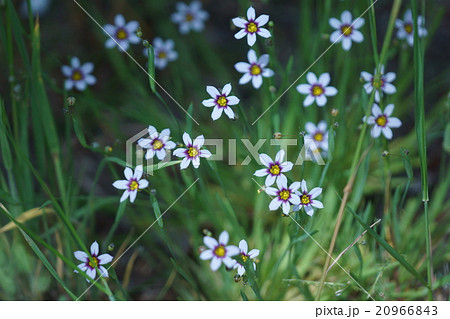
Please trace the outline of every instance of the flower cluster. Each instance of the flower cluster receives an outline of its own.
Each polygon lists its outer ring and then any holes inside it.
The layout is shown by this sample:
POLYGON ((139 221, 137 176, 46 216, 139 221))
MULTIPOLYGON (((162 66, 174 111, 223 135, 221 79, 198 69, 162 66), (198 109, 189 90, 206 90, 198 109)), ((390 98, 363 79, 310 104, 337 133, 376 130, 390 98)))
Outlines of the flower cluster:
MULTIPOLYGON (((202 251, 199 257, 203 260, 211 260, 210 267, 212 271, 218 270, 223 263, 228 269, 236 269, 239 276, 244 275, 245 271, 244 265, 237 260, 232 258, 239 255, 243 263, 249 260, 254 260, 259 254, 261 250, 255 249, 248 251, 248 243, 243 238, 239 243, 239 247, 232 245, 228 245, 229 235, 227 231, 223 231, 219 236, 218 240, 210 236, 204 236, 203 241, 207 249, 202 251)), ((254 269, 256 270, 256 263, 253 262, 254 269)))

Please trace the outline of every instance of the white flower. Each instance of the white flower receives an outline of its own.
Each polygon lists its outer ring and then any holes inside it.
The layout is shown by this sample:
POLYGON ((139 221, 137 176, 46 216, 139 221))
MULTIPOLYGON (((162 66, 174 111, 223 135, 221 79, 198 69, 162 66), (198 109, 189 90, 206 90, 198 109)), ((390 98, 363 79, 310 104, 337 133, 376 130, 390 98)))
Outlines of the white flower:
MULTIPOLYGON (((396 20, 396 27, 398 28, 397 35, 397 39, 406 39, 408 44, 413 47, 414 39, 414 34, 413 29, 414 25, 412 13, 410 9, 405 12, 403 21, 399 19, 396 20)), ((418 37, 426 37, 428 33, 424 26, 425 24, 425 20, 423 16, 418 15, 417 19, 418 31, 418 37)))
POLYGON ((260 88, 263 82, 263 77, 272 77, 274 73, 271 69, 265 68, 269 62, 269 54, 264 54, 258 59, 254 50, 250 49, 247 56, 249 63, 243 62, 239 62, 235 64, 235 69, 239 72, 245 74, 239 79, 239 84, 245 84, 251 81, 253 85, 256 89, 260 88))
POLYGON ((259 157, 260 161, 266 168, 261 169, 257 170, 254 174, 255 176, 262 177, 267 175, 265 182, 265 186, 268 187, 272 185, 279 179, 284 180, 287 184, 287 179, 283 173, 290 171, 293 167, 293 163, 288 161, 284 162, 283 161, 285 154, 285 150, 281 150, 277 153, 274 161, 266 154, 260 154, 259 157))
POLYGON ((384 75, 384 64, 380 68, 380 76, 375 76, 377 73, 376 67, 374 71, 374 76, 367 72, 362 71, 360 75, 366 83, 364 84, 364 88, 367 94, 371 94, 374 88, 376 89, 375 96, 375 101, 379 103, 382 96, 383 92, 389 95, 396 93, 396 87, 392 83, 396 78, 396 74, 393 72, 389 72, 384 75))
MULTIPOLYGON (((31 6, 31 10, 34 15, 39 14, 39 16, 43 16, 48 10, 49 6, 51 2, 50 0, 31 0, 30 2, 31 6)), ((28 2, 27 0, 23 0, 21 6, 20 11, 23 16, 28 16, 28 2)))
POLYGON ((216 120, 221 117, 223 111, 230 119, 234 119, 234 111, 229 107, 238 104, 240 100, 234 96, 227 96, 231 93, 232 87, 230 83, 224 86, 221 92, 213 86, 207 86, 206 90, 212 98, 207 100, 203 100, 202 103, 205 107, 210 107, 215 106, 211 115, 212 119, 216 120))
POLYGON ((198 32, 203 30, 204 26, 204 22, 208 19, 209 15, 207 11, 202 10, 202 5, 200 1, 192 1, 189 6, 182 2, 178 2, 176 5, 177 12, 172 14, 171 19, 173 23, 179 24, 179 29, 180 33, 184 34, 189 33, 191 29, 198 32))
POLYGON ((307 122, 305 126, 305 128, 307 133, 305 136, 305 140, 308 139, 312 139, 318 149, 320 149, 324 151, 328 151, 328 138, 327 125, 326 121, 320 121, 317 126, 313 123, 311 122, 307 122))
POLYGON ((85 90, 88 85, 92 85, 96 83, 96 77, 90 74, 94 68, 94 64, 89 62, 85 63, 81 66, 80 61, 76 56, 71 59, 71 66, 66 65, 62 66, 62 72, 67 78, 65 81, 65 90, 71 90, 75 85, 75 88, 81 91, 85 90))
POLYGON ((322 188, 318 187, 314 188, 309 192, 308 192, 305 180, 302 180, 301 185, 301 192, 296 191, 296 193, 300 198, 300 203, 297 205, 293 207, 293 211, 299 211, 302 207, 304 208, 307 215, 311 216, 315 213, 313 207, 320 209, 324 207, 322 203, 323 202, 314 199, 322 193, 322 188))
MULTIPOLYGON (((249 253, 248 250, 248 246, 247 242, 243 239, 242 239, 239 244, 240 253, 243 260, 245 262, 249 259, 253 259, 257 257, 259 255, 260 251, 259 249, 252 249, 249 253)), ((242 276, 245 272, 245 267, 241 264, 235 260, 235 265, 234 263, 233 269, 237 268, 238 272, 238 275, 242 276)), ((254 269, 256 270, 256 264, 257 263, 253 262, 254 269)))
MULTIPOLYGON (((77 266, 91 278, 95 279, 96 275, 96 271, 95 267, 99 268, 99 271, 103 277, 108 277, 108 273, 106 267, 102 266, 112 261, 113 257, 108 254, 103 254, 99 256, 99 244, 95 241, 90 248, 90 253, 93 261, 91 262, 88 255, 83 251, 78 251, 74 252, 75 258, 83 262, 77 266)), ((79 273, 75 269, 74 272, 79 273)))
MULTIPOLYGON (((154 63, 155 67, 159 69, 163 69, 167 66, 168 62, 176 60, 178 57, 178 53, 174 49, 174 41, 170 39, 164 41, 158 37, 153 40, 154 58, 154 63)), ((148 49, 146 47, 143 52, 146 57, 148 57, 148 49)))
POLYGON ((170 129, 165 129, 160 132, 162 133, 157 132, 156 128, 150 125, 148 128, 149 138, 142 138, 138 140, 138 144, 143 148, 148 150, 146 153, 145 157, 147 160, 154 157, 155 153, 159 160, 163 160, 166 156, 166 150, 174 149, 176 145, 173 141, 169 141, 170 137, 170 129))
POLYGON ((137 195, 138 190, 146 188, 149 184, 147 180, 141 178, 143 174, 143 165, 137 165, 133 175, 133 170, 128 167, 125 168, 124 173, 126 180, 118 180, 113 183, 113 186, 118 189, 122 189, 125 190, 123 194, 120 199, 120 203, 124 201, 130 196, 130 202, 133 203, 137 195))
POLYGON ((372 115, 367 118, 365 116, 363 119, 364 123, 366 120, 369 125, 374 125, 371 131, 371 136, 374 138, 378 138, 382 132, 386 139, 392 139, 393 135, 391 128, 396 128, 401 127, 402 123, 399 119, 395 117, 390 117, 394 109, 394 104, 390 104, 385 107, 384 111, 381 111, 380 107, 376 104, 373 104, 372 111, 372 115))
POLYGON ((327 96, 334 96, 339 92, 336 88, 331 86, 327 86, 330 81, 330 77, 329 73, 324 73, 320 75, 318 79, 313 72, 307 72, 307 80, 309 84, 301 84, 297 86, 297 90, 299 93, 307 95, 303 103, 305 107, 309 106, 313 103, 316 102, 319 107, 324 106, 327 102, 327 96))
POLYGON ((200 259, 205 260, 212 259, 210 264, 211 270, 216 271, 221 265, 223 261, 226 267, 230 268, 234 266, 235 260, 230 257, 237 255, 241 252, 238 247, 233 245, 227 245, 229 239, 229 235, 227 231, 223 231, 219 236, 219 241, 209 236, 205 236, 203 239, 204 243, 209 249, 203 251, 200 255, 200 259))
POLYGON ((247 20, 238 17, 231 20, 236 27, 243 28, 239 32, 235 34, 235 39, 241 39, 247 35, 247 41, 249 46, 253 46, 256 41, 256 34, 260 35, 261 37, 268 38, 271 36, 270 32, 266 29, 260 27, 266 24, 269 20, 269 16, 264 14, 255 19, 256 15, 254 7, 250 7, 247 11, 247 20))
POLYGON ((290 185, 290 187, 287 187, 287 179, 282 179, 278 178, 276 182, 278 189, 271 187, 267 187, 265 191, 268 195, 275 196, 272 200, 269 206, 270 211, 277 210, 282 205, 283 214, 288 216, 291 204, 296 205, 300 204, 300 199, 298 195, 295 194, 300 186, 300 182, 295 182, 290 185))
POLYGON ((194 167, 198 168, 200 164, 200 157, 209 158, 212 154, 207 150, 203 150, 199 149, 203 146, 205 140, 203 135, 197 136, 192 143, 191 138, 188 133, 184 132, 183 136, 183 140, 185 144, 186 148, 177 148, 172 154, 178 157, 184 157, 180 165, 180 169, 184 169, 188 167, 191 161, 192 161, 194 167))
POLYGON ((364 25, 365 21, 362 17, 354 20, 352 18, 352 14, 348 11, 344 11, 341 15, 341 21, 335 18, 330 18, 329 23, 332 27, 336 29, 330 36, 330 41, 334 43, 342 42, 342 46, 345 51, 349 51, 352 45, 352 41, 359 43, 364 40, 363 34, 357 30, 364 25))
POLYGON ((108 38, 105 44, 106 48, 113 48, 118 44, 121 51, 122 49, 126 51, 129 47, 129 43, 136 44, 142 40, 135 34, 139 26, 138 21, 130 21, 127 24, 122 14, 118 14, 115 18, 115 25, 108 24, 104 26, 104 30, 108 33, 108 35, 113 38, 108 38))

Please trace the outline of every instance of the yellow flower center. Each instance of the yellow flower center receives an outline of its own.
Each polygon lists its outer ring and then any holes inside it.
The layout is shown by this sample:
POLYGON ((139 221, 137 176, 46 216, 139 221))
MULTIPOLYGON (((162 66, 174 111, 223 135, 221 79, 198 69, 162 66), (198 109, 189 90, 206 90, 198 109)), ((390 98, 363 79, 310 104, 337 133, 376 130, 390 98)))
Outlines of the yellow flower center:
POLYGON ((254 63, 251 67, 250 71, 252 75, 257 75, 261 74, 262 71, 259 65, 255 64, 254 63))
POLYGON ((319 96, 323 94, 324 91, 322 87, 318 85, 314 85, 312 90, 312 94, 315 96, 319 96))
POLYGON ((286 201, 290 196, 290 191, 288 190, 283 190, 285 191, 281 191, 279 194, 279 196, 282 200, 286 201))
POLYGON ((244 254, 241 255, 241 256, 244 263, 248 260, 248 256, 247 256, 244 254))
POLYGON ((80 71, 76 70, 75 70, 72 75, 72 80, 77 81, 81 80, 83 77, 82 73, 80 71))
POLYGON ((280 173, 280 167, 277 165, 272 165, 270 169, 270 173, 273 175, 279 175, 280 173))
POLYGON ((350 36, 352 34, 352 30, 353 28, 351 26, 345 25, 341 27, 341 33, 345 36, 350 36))
POLYGON ((190 22, 191 21, 195 18, 194 17, 192 14, 189 13, 185 15, 187 16, 185 17, 186 21, 190 22))
POLYGON ((89 261, 89 266, 92 268, 98 267, 99 262, 97 258, 98 257, 92 257, 92 260, 94 261, 89 261))
POLYGON ((165 59, 167 56, 166 52, 162 51, 158 53, 158 58, 163 59, 165 59))
POLYGON ((217 104, 220 106, 225 107, 227 104, 227 100, 224 96, 220 96, 217 100, 217 104))
POLYGON ((139 186, 138 182, 136 181, 132 181, 130 185, 129 184, 129 189, 132 191, 137 190, 139 186))
POLYGON ((301 199, 301 203, 304 205, 306 205, 310 203, 310 199, 308 195, 304 194, 305 195, 302 195, 301 199))
POLYGON ((152 145, 153 147, 153 149, 158 150, 162 148, 163 146, 162 142, 158 140, 155 140, 152 145))
POLYGON ((250 33, 254 33, 258 31, 258 27, 257 26, 254 22, 250 22, 247 26, 247 31, 250 33))
POLYGON ((320 132, 316 133, 314 136, 314 140, 319 141, 319 142, 323 140, 323 134, 320 132))
POLYGON ((386 125, 387 121, 387 119, 385 115, 380 115, 382 116, 379 116, 376 120, 377 125, 384 127, 386 125))
POLYGON ((384 83, 383 79, 375 79, 375 77, 372 81, 372 85, 374 88, 378 90, 382 88, 384 84, 384 83))
POLYGON ((218 257, 224 257, 226 252, 226 251, 223 245, 218 246, 214 251, 214 254, 218 257))
POLYGON ((117 32, 116 37, 121 40, 123 40, 127 38, 127 32, 125 30, 121 29, 120 28, 117 32))
POLYGON ((409 23, 407 24, 405 24, 404 27, 405 31, 409 34, 412 34, 413 30, 413 25, 409 23))
POLYGON ((189 157, 196 157, 199 153, 197 149, 193 147, 191 147, 188 149, 188 153, 189 157))

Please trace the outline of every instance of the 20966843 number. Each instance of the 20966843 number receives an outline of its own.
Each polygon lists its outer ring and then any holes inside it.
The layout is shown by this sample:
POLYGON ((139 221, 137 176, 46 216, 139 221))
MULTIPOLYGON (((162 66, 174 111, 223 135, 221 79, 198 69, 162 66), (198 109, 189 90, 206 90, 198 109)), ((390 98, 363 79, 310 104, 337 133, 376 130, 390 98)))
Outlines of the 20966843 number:
POLYGON ((430 315, 433 316, 438 315, 437 306, 425 306, 427 307, 417 306, 376 306, 377 309, 376 314, 382 316, 382 315, 386 316, 393 315, 391 316, 402 315, 422 315, 426 316, 430 315))

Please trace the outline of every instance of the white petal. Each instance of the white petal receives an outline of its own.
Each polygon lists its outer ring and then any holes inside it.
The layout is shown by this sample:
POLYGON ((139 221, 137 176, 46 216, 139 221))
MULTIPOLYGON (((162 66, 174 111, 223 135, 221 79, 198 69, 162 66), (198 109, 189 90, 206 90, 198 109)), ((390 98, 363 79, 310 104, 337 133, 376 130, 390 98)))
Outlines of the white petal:
POLYGON ((99 264, 101 265, 109 263, 113 260, 113 256, 112 256, 108 254, 103 254, 99 256, 98 255, 99 264))
POLYGON ((267 154, 263 153, 259 154, 259 159, 261 163, 262 164, 267 167, 269 168, 270 166, 273 162, 273 161, 267 154))
MULTIPOLYGON (((233 259, 227 256, 228 257, 223 258, 222 261, 227 268, 232 268, 236 263, 237 262, 233 259)), ((239 252, 239 249, 235 246, 233 247, 236 247, 239 252)), ((228 256, 228 252, 227 250, 227 254, 228 256)))
POLYGON ((92 279, 95 279, 96 275, 96 271, 97 270, 88 268, 86 272, 87 276, 88 276, 92 279))
POLYGON ((317 79, 316 75, 312 72, 308 72, 306 77, 309 84, 315 84, 317 83, 317 79))
POLYGON ((211 97, 216 98, 217 96, 221 95, 220 93, 215 87, 211 86, 207 86, 206 89, 208 93, 211 97))
POLYGON ((231 83, 228 83, 227 85, 226 83, 222 89, 221 93, 226 96, 228 96, 231 92, 232 88, 231 83))
POLYGON ((127 180, 119 180, 115 181, 112 185, 114 185, 112 186, 118 189, 125 190, 123 189, 128 189, 128 185, 129 181, 127 180))
POLYGON ((223 245, 226 245, 228 243, 229 239, 229 235, 227 231, 225 229, 219 236, 218 242, 223 245))
POLYGON ((247 36, 247 42, 249 46, 253 46, 255 44, 256 40, 256 34, 254 33, 248 33, 247 36))
POLYGON ((309 193, 309 194, 311 197, 313 199, 320 195, 322 192, 322 188, 318 187, 316 187, 312 189, 309 193))
POLYGON ((272 200, 269 205, 269 208, 271 211, 276 210, 279 208, 282 203, 282 202, 277 199, 279 198, 276 198, 272 199, 272 200))
POLYGON ((303 180, 301 182, 301 189, 302 193, 308 192, 306 182, 307 181, 303 180))
POLYGON ((191 161, 191 159, 187 157, 185 157, 180 164, 180 169, 186 169, 189 165, 191 161))
POLYGON ((318 83, 322 85, 324 87, 326 87, 330 82, 330 77, 329 73, 324 73, 320 75, 318 79, 318 83))
POLYGON ((267 169, 265 168, 261 169, 260 169, 256 171, 255 171, 254 175, 260 177, 267 176, 265 175, 269 174, 267 169))
POLYGON ((387 124, 389 127, 396 128, 400 127, 402 124, 402 123, 398 118, 394 117, 389 117, 388 120, 387 124))
POLYGON ((283 150, 279 150, 281 151, 277 152, 275 159, 276 162, 281 162, 279 163, 283 162, 284 157, 285 155, 285 151, 283 150))
POLYGON ((263 54, 258 60, 258 64, 259 64, 261 68, 263 68, 268 65, 269 61, 269 55, 267 54, 263 54))
POLYGON ((234 256, 240 254, 240 250, 237 246, 233 245, 228 245, 230 246, 226 246, 226 255, 229 256, 234 256))
POLYGON ((347 37, 343 37, 342 44, 343 49, 346 51, 350 50, 351 46, 352 46, 352 42, 350 38, 347 37))
POLYGON ((301 84, 296 87, 296 88, 299 93, 304 94, 310 94, 311 92, 311 85, 307 84, 301 84))
POLYGON ((258 25, 258 27, 264 26, 269 20, 269 15, 263 14, 259 16, 255 21, 258 25))
POLYGON ((276 182, 277 186, 279 190, 283 189, 287 189, 287 179, 278 178, 276 182))
POLYGON ((215 271, 221 266, 222 260, 218 258, 215 256, 213 256, 210 266, 211 270, 214 271, 215 271))
POLYGON ((137 180, 140 180, 143 174, 143 165, 139 165, 137 166, 136 166, 133 178, 137 180))
POLYGON ((208 158, 212 155, 210 151, 204 149, 199 151, 199 156, 201 157, 208 158))
POLYGON ((228 98, 227 96, 228 104, 228 105, 232 106, 233 105, 237 105, 239 102, 240 101, 239 98, 238 98, 234 96, 229 96, 228 98))
MULTIPOLYGON (((147 180, 143 179, 142 178, 139 182, 139 184, 138 188, 140 189, 144 189, 148 187, 149 183, 147 180)), ((162 158, 160 158, 160 160, 164 159, 164 157, 162 158)), ((163 153, 165 154, 164 150, 163 153)))
POLYGON ((92 256, 98 256, 99 252, 99 246, 97 242, 95 240, 93 244, 92 242, 90 249, 90 252, 92 256))
POLYGON ((198 148, 199 149, 204 145, 205 139, 203 135, 200 135, 196 137, 193 143, 193 146, 198 148))
POLYGON ((84 251, 78 251, 74 252, 74 254, 75 258, 79 260, 79 261, 86 262, 89 257, 88 256, 84 251))
POLYGON ((234 119, 234 112, 230 107, 226 107, 225 109, 224 107, 224 111, 227 116, 231 119, 234 119))
POLYGON ((314 200, 313 202, 312 200, 311 206, 315 207, 319 209, 322 209, 324 207, 322 202, 320 201, 314 200))
POLYGON ((251 5, 247 11, 247 19, 250 20, 255 20, 256 12, 255 14, 255 10, 251 5))
POLYGON ((192 140, 188 133, 184 132, 182 139, 183 137, 183 141, 186 146, 192 145, 192 140))
POLYGON ((260 250, 258 249, 253 249, 249 252, 248 253, 249 257, 252 259, 258 256, 260 252, 260 250))
POLYGON ((202 260, 208 260, 212 258, 213 258, 213 254, 212 250, 206 250, 202 252, 199 257, 202 260))
POLYGON ((310 216, 313 216, 314 211, 312 207, 310 206, 304 206, 306 214, 310 216))
MULTIPOLYGON (((246 20, 242 18, 236 17, 238 18, 233 18, 232 21, 235 26, 239 28, 245 28, 247 23, 247 20, 246 20)), ((244 31, 244 35, 245 34, 245 30, 240 30, 243 31, 244 31)))
POLYGON ((309 106, 314 103, 315 99, 311 94, 307 96, 304 101, 303 104, 305 107, 309 106))
POLYGON ((194 168, 198 168, 200 165, 200 158, 201 157, 197 156, 193 158, 192 159, 192 163, 194 168))
POLYGON ((264 38, 268 38, 271 37, 270 31, 264 28, 259 28, 259 30, 257 32, 258 35, 264 38))
POLYGON ((262 76, 260 75, 256 76, 253 76, 252 79, 252 84, 255 89, 259 89, 261 86, 263 82, 262 76))
POLYGON ((361 43, 364 39, 364 38, 363 34, 359 31, 357 30, 353 30, 352 34, 351 35, 351 40, 357 42, 357 43, 361 43))
POLYGON ((342 23, 337 19, 335 18, 330 18, 329 20, 329 24, 335 29, 339 29, 339 31, 342 23))
POLYGON ((109 277, 109 275, 107 269, 103 266, 99 266, 98 269, 99 267, 99 271, 101 275, 101 277, 109 277))
POLYGON ((291 194, 291 198, 289 200, 290 203, 294 205, 299 205, 301 200, 300 201, 300 197, 296 194, 291 194))
POLYGON ((285 162, 280 165, 282 169, 280 170, 284 173, 285 172, 291 171, 293 167, 293 163, 288 161, 285 162))
POLYGON ((353 29, 358 29, 362 27, 365 23, 365 19, 361 17, 362 18, 358 18, 353 21, 353 29))
POLYGON ((377 138, 379 137, 381 133, 381 129, 378 125, 374 125, 371 131, 371 135, 373 138, 377 138))
POLYGON ((327 102, 327 99, 325 95, 323 94, 321 95, 316 97, 316 102, 319 107, 323 107, 327 102))
POLYGON ((247 254, 248 252, 248 246, 247 242, 243 239, 239 242, 239 246, 241 253, 247 254))
POLYGON ((125 25, 125 20, 123 16, 124 15, 119 14, 115 16, 115 25, 121 27, 125 25))
POLYGON ((338 31, 334 31, 330 36, 330 42, 335 43, 340 43, 338 42, 342 41, 343 37, 341 36, 342 34, 340 30, 336 30, 338 31))
POLYGON ((245 62, 239 62, 234 65, 234 66, 237 71, 241 73, 245 73, 249 72, 250 66, 251 65, 245 62))
POLYGON ((278 190, 276 188, 272 187, 267 187, 265 190, 265 191, 268 195, 275 196, 277 195, 278 190))
POLYGON ((383 92, 385 92, 387 94, 392 94, 396 93, 396 89, 394 85, 390 83, 385 83, 383 87, 383 92))
POLYGON ((396 78, 396 74, 393 72, 389 72, 387 73, 383 76, 383 80, 386 82, 393 82, 396 78))
POLYGON ((128 190, 125 190, 120 199, 120 202, 123 202, 124 201, 129 197, 130 193, 128 190))
POLYGON ((187 156, 186 151, 186 149, 184 148, 179 148, 173 151, 173 155, 179 157, 185 157, 187 156))
POLYGON ((250 49, 247 54, 247 56, 249 63, 255 63, 257 62, 257 58, 256 53, 253 49, 250 49))
POLYGON ((393 135, 392 131, 390 127, 386 126, 387 127, 382 128, 382 132, 385 137, 390 140, 391 138, 392 140, 393 135))
POLYGON ((211 115, 212 119, 215 120, 219 119, 221 117, 223 110, 223 108, 216 106, 215 107, 211 115))
POLYGON ((130 200, 131 203, 134 203, 135 200, 137 195, 137 190, 134 190, 129 192, 130 200))
POLYGON ((291 184, 289 188, 293 194, 295 192, 301 187, 301 183, 299 182, 295 182, 291 184))
POLYGON ((203 100, 202 103, 205 107, 211 107, 216 105, 215 100, 214 98, 210 98, 212 99, 203 100))
POLYGON ((344 24, 351 24, 352 22, 352 16, 350 12, 346 10, 347 11, 342 12, 341 17, 341 22, 344 24))
POLYGON ((133 172, 131 168, 127 167, 124 170, 124 174, 126 179, 129 180, 133 177, 133 172))
POLYGON ((282 205, 282 210, 285 215, 288 215, 290 210, 290 206, 289 202, 283 202, 282 205))
POLYGON ((216 239, 209 236, 205 236, 203 239, 204 244, 209 248, 211 249, 215 249, 218 244, 217 240, 216 239))
POLYGON ((251 81, 252 80, 252 76, 248 73, 245 74, 240 78, 239 83, 240 84, 242 85, 247 83, 251 81))
POLYGON ((277 176, 269 174, 268 174, 265 181, 265 186, 268 187, 272 186, 275 182, 277 178, 277 176))

